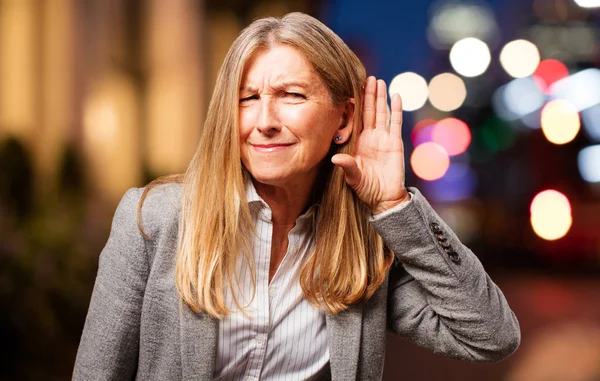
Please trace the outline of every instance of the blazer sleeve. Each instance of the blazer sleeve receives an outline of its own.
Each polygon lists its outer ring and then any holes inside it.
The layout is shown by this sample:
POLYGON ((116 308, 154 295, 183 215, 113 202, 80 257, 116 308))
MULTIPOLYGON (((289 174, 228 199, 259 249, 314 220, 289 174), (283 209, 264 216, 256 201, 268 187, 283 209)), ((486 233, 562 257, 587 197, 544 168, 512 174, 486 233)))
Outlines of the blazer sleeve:
POLYGON ((412 199, 402 207, 374 217, 371 222, 386 244, 396 255, 396 263, 390 272, 388 288, 388 328, 399 335, 433 351, 453 357, 475 361, 500 361, 514 352, 520 344, 520 331, 518 322, 501 291, 484 270, 478 258, 457 237, 435 212, 419 191, 411 187, 412 199))
POLYGON ((87 316, 77 354, 73 374, 73 380, 130 380, 135 377, 138 356, 140 319, 144 292, 148 274, 148 263, 145 240, 138 229, 136 215, 142 189, 129 189, 121 200, 115 213, 109 238, 106 245, 100 254, 98 271, 87 316))

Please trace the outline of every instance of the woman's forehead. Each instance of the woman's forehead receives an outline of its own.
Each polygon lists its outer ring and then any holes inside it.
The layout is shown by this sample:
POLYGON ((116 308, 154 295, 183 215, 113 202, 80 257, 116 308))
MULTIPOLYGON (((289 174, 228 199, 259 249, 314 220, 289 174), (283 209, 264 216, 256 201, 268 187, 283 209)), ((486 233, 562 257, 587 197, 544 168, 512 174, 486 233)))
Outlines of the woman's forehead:
POLYGON ((308 86, 312 84, 318 76, 312 65, 301 52, 297 49, 288 45, 276 45, 270 48, 262 49, 254 54, 247 62, 242 78, 242 87, 260 83, 267 81, 272 85, 297 85, 308 86))

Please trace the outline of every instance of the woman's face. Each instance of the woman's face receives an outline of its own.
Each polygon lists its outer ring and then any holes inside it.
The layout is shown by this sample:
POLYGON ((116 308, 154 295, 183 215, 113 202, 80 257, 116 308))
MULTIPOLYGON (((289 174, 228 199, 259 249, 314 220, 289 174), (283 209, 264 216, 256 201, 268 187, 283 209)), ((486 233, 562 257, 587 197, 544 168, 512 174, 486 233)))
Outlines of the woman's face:
POLYGON ((327 154, 334 136, 341 130, 345 136, 349 133, 348 128, 344 128, 344 106, 334 105, 325 85, 310 63, 293 47, 286 45, 275 45, 273 48, 257 52, 246 66, 239 95, 239 125, 241 157, 244 166, 259 183, 278 186, 287 185, 312 185, 317 175, 320 163, 327 154))

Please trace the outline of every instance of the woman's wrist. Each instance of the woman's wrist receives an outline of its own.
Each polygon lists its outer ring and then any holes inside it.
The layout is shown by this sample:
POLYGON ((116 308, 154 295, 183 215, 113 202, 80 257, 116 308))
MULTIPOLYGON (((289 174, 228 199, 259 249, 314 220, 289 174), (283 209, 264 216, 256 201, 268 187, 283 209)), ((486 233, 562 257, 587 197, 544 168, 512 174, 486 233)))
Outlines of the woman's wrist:
POLYGON ((403 194, 403 196, 398 199, 394 200, 383 201, 378 204, 372 208, 372 215, 375 216, 386 211, 411 200, 411 196, 405 187, 403 194))

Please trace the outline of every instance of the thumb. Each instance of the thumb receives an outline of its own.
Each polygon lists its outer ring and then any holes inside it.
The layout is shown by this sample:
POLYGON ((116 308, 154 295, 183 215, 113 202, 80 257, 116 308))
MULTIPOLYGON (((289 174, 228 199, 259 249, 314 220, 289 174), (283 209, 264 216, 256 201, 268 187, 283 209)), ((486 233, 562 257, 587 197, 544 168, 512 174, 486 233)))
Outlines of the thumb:
POLYGON ((354 157, 347 154, 335 154, 331 159, 332 163, 341 167, 345 174, 347 183, 352 186, 353 185, 358 184, 361 176, 361 171, 354 157))

